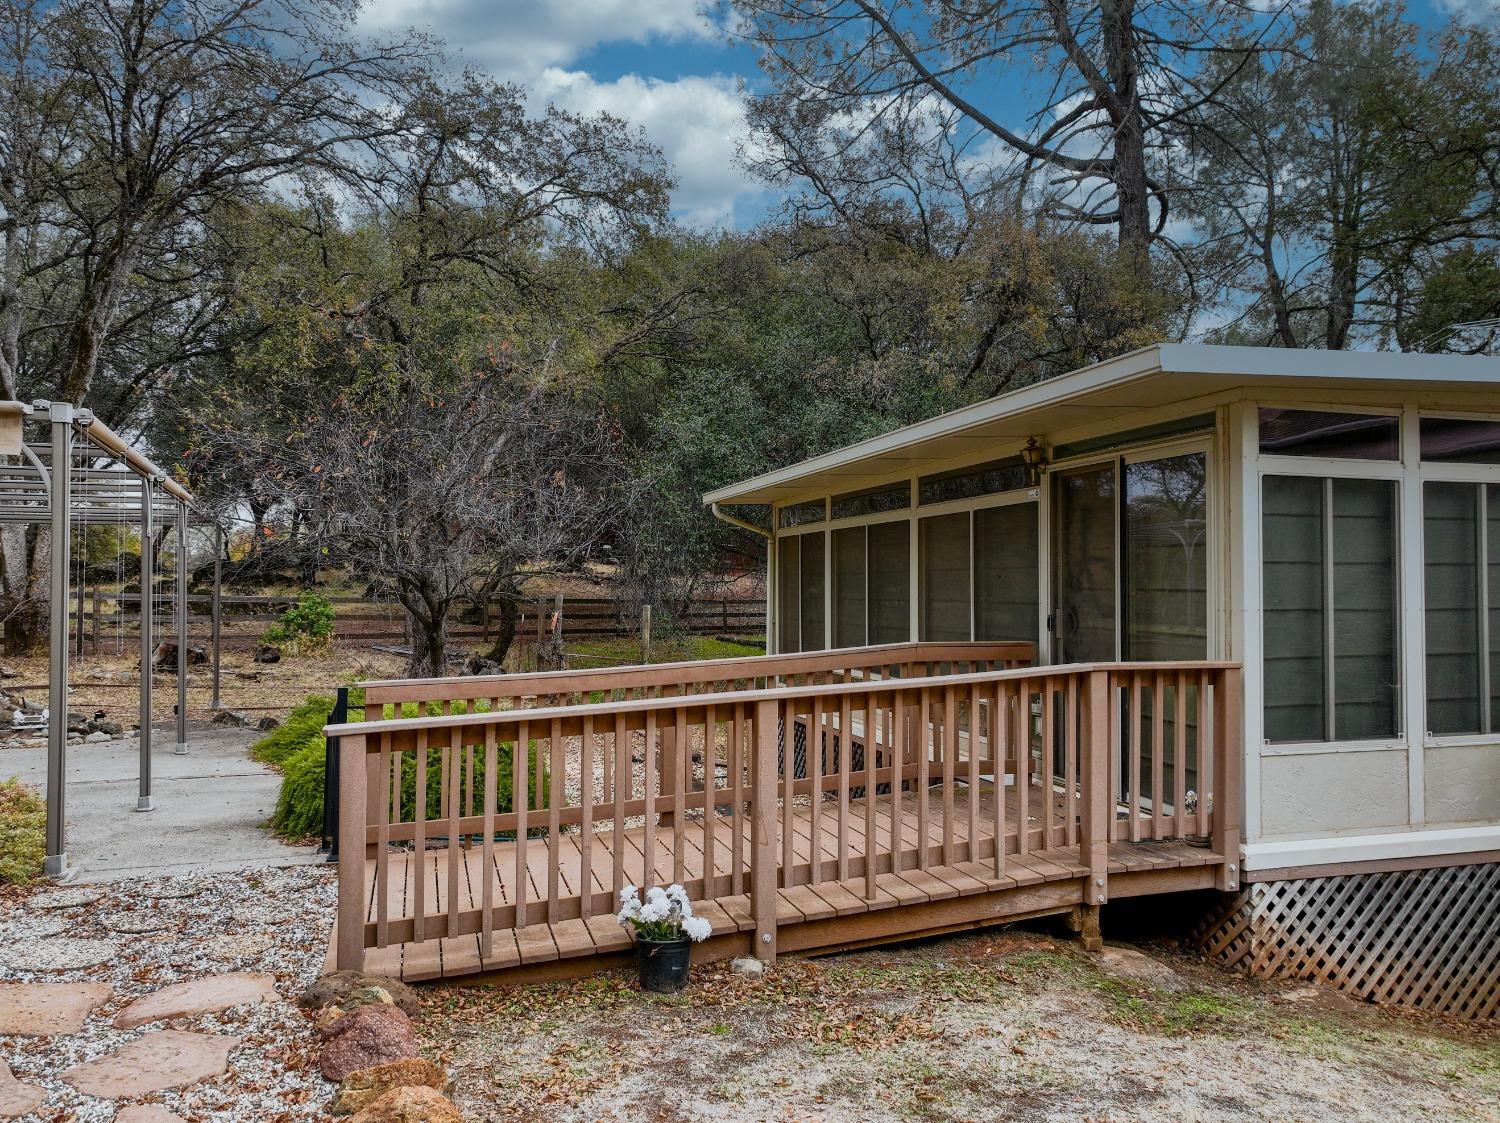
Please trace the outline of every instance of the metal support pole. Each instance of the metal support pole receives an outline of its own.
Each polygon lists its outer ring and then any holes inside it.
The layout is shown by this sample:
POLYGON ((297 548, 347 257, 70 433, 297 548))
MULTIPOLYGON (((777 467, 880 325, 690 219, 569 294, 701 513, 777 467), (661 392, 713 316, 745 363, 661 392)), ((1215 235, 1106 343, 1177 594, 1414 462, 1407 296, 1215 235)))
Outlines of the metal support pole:
POLYGON ((176 585, 177 617, 177 698, 175 755, 186 755, 188 751, 186 734, 188 643, 188 602, 187 511, 186 505, 179 501, 176 509, 177 565, 176 585))
MULTIPOLYGON (((339 853, 339 814, 340 738, 330 737, 325 739, 325 769, 322 848, 327 854, 327 862, 337 862, 339 853)), ((338 687, 335 704, 328 721, 329 726, 348 722, 348 687, 338 687)))
POLYGON ((138 795, 137 812, 148 812, 154 810, 151 769, 153 662, 155 641, 153 633, 154 550, 153 499, 153 482, 148 476, 141 479, 140 517, 141 531, 140 558, 140 643, 138 795))
POLYGON ((50 403, 49 412, 51 447, 51 484, 49 498, 51 521, 49 601, 50 630, 49 717, 48 735, 47 812, 43 873, 48 876, 61 877, 69 871, 66 849, 66 761, 68 714, 69 640, 70 496, 73 407, 67 403, 50 403))
POLYGON ((216 524, 214 539, 215 556, 213 574, 212 609, 212 691, 210 709, 216 712, 221 709, 220 689, 221 685, 221 640, 222 618, 221 608, 222 562, 225 544, 225 537, 222 527, 216 524))

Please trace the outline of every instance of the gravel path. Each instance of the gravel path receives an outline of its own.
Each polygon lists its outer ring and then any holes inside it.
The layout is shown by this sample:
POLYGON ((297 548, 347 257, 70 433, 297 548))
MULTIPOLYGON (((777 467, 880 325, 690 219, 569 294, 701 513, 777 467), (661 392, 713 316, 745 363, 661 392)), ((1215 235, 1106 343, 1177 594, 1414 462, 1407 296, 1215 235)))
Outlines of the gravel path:
POLYGON ((115 1104, 76 1092, 57 1077, 73 1065, 91 1061, 161 1025, 121 1031, 112 1027, 113 1017, 133 999, 173 983, 233 971, 260 971, 275 975, 278 1001, 181 1019, 172 1028, 232 1035, 241 1039, 224 1076, 184 1090, 147 1096, 190 1120, 219 1123, 282 1123, 323 1118, 331 1087, 316 1073, 313 1037, 294 1000, 321 972, 334 911, 337 878, 330 868, 302 867, 117 882, 101 887, 98 899, 69 908, 36 908, 30 900, 56 891, 44 889, 8 896, 0 905, 0 935, 7 953, 0 965, 0 982, 108 982, 114 993, 77 1034, 29 1038, 0 1036, 0 1056, 20 1080, 43 1086, 48 1099, 36 1119, 48 1122, 106 1123, 115 1117, 115 1104), (72 970, 33 970, 14 965, 46 952, 48 939, 108 940, 118 951, 99 966, 72 970), (146 912, 165 923, 152 932, 123 931, 142 926, 146 912), (59 920, 66 920, 65 936, 56 935, 59 920), (133 922, 117 923, 127 913, 133 922))

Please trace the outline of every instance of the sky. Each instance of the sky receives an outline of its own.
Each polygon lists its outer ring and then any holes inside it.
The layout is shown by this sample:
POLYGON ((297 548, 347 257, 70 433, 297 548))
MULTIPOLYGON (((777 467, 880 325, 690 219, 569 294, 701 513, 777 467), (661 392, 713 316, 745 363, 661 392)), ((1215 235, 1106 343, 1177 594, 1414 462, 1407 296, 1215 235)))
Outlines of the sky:
MULTIPOLYGON (((673 196, 674 215, 682 222, 701 227, 745 228, 775 207, 776 199, 739 166, 736 155, 747 139, 742 108, 742 89, 762 86, 753 49, 733 39, 702 10, 702 0, 371 0, 363 20, 369 31, 418 28, 443 38, 459 61, 482 68, 501 80, 521 83, 539 105, 548 101, 579 113, 606 110, 644 129, 670 160, 679 184, 673 196)), ((1430 25, 1455 10, 1467 18, 1496 18, 1500 0, 1409 0, 1410 13, 1430 25)))

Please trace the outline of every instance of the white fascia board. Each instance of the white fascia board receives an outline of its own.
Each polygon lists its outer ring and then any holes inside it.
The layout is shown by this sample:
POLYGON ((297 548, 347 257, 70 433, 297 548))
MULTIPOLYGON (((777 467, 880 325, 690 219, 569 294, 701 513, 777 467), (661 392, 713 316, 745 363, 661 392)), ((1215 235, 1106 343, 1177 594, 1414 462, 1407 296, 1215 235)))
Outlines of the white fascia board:
POLYGON ((1243 864, 1246 871, 1476 853, 1500 850, 1500 825, 1482 825, 1469 827, 1245 843, 1243 864))

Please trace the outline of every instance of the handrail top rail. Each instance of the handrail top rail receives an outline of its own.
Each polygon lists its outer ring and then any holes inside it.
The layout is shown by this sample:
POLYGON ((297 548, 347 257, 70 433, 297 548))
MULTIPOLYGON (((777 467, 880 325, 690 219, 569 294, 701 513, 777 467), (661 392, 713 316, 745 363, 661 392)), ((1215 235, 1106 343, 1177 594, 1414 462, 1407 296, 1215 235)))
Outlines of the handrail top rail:
POLYGON ((789 700, 833 693, 860 694, 914 690, 1076 675, 1091 673, 1212 671, 1241 669, 1237 661, 1199 660, 1195 661, 1151 661, 1057 664, 963 674, 763 688, 752 690, 631 699, 586 704, 489 711, 467 714, 422 716, 325 725, 324 737, 360 737, 390 732, 408 732, 526 722, 573 721, 583 718, 681 708, 691 709, 730 704, 789 700))
MULTIPOLYGON (((991 641, 908 641, 889 644, 827 649, 814 652, 736 656, 715 659, 513 674, 407 679, 365 680, 353 684, 365 690, 368 703, 398 701, 433 701, 441 698, 415 697, 432 688, 462 688, 464 694, 442 694, 441 699, 457 697, 522 696, 567 692, 569 688, 547 689, 550 685, 568 680, 587 680, 592 683, 642 677, 681 682, 675 675, 690 675, 694 680, 707 681, 730 676, 711 673, 715 670, 741 666, 755 668, 776 664, 777 673, 800 673, 853 659, 865 663, 884 663, 901 661, 883 656, 911 656, 924 659, 957 658, 980 651, 993 652, 995 657, 1034 657, 1035 644, 1024 640, 999 640, 991 641)), ((598 688, 587 684, 571 690, 598 688)))

